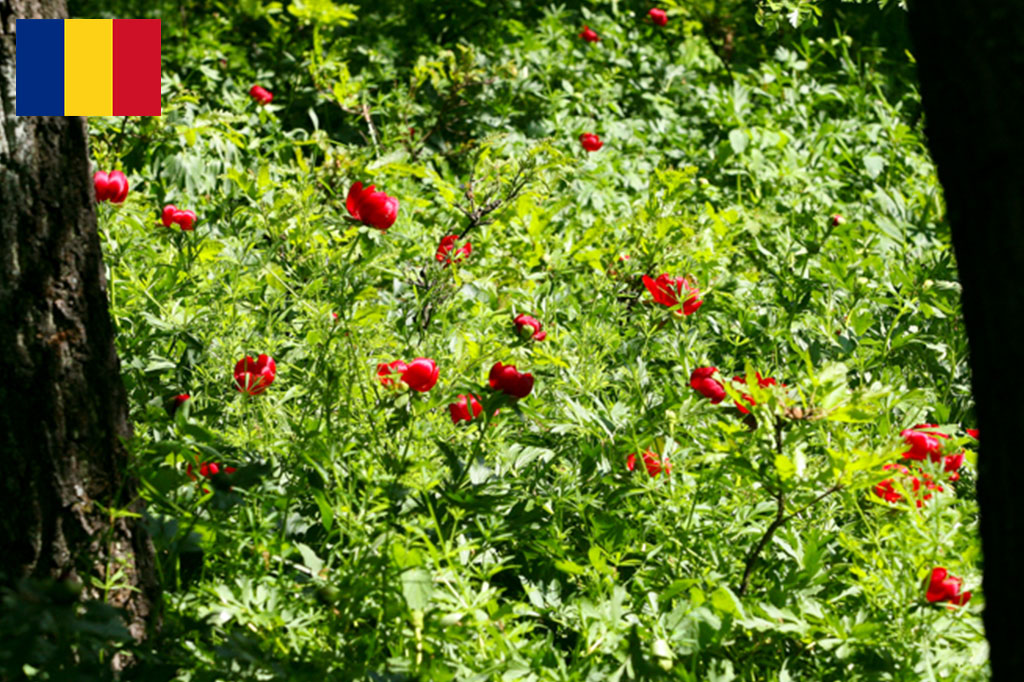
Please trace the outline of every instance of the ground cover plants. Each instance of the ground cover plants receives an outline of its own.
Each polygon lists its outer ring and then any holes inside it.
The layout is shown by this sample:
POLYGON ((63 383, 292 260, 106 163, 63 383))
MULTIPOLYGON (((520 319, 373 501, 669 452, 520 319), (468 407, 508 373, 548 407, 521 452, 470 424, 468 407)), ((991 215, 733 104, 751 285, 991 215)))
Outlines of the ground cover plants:
MULTIPOLYGON (((72 16, 160 16, 163 20, 164 106, 162 117, 89 121, 108 288, 136 435, 132 445, 164 592, 161 630, 139 647, 118 636, 114 621, 75 630, 78 660, 129 648, 136 662, 127 678, 199 680, 973 680, 987 677, 973 480, 976 445, 955 269, 939 186, 924 144, 911 58, 877 28, 902 20, 897 7, 826 7, 833 22, 767 32, 743 3, 530 3, 244 2, 72 3, 72 16)), ((51 648, 27 647, 3 665, 42 679, 75 679, 75 664, 51 648)), ((118 582, 116 565, 90 577, 108 588, 118 582)), ((27 642, 47 633, 21 627, 27 642)))

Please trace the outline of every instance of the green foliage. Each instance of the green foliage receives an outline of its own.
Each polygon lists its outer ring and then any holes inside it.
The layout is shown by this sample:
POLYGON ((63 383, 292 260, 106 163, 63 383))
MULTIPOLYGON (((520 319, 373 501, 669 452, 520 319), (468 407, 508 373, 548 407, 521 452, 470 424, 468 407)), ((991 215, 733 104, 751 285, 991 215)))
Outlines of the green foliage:
MULTIPOLYGON (((545 7, 534 3, 383 2, 177 3, 135 9, 164 19, 164 109, 162 118, 90 121, 92 152, 97 168, 124 168, 133 188, 125 205, 98 207, 117 340, 136 433, 133 449, 166 596, 163 633, 137 650, 137 679, 177 679, 858 680, 985 679, 972 444, 959 428, 973 425, 956 273, 938 180, 924 145, 918 100, 903 53, 809 26, 765 38, 738 3, 665 3, 671 20, 662 30, 643 20, 648 6, 610 1, 545 7), (922 464, 945 488, 917 508, 908 479, 898 503, 885 503, 872 491, 905 449, 899 431, 926 420, 944 425, 947 452, 967 451, 960 482, 948 483, 941 462, 922 464), (344 196, 354 181, 371 182, 401 201, 398 222, 385 233, 347 221, 344 196), (386 390, 376 379, 377 363, 423 356, 437 360, 442 379, 428 394, 386 390), (689 274, 705 301, 690 317, 653 305, 640 277, 689 274), (244 397, 232 388, 235 361, 263 352, 276 358, 278 378, 262 396, 244 397), (537 378, 533 394, 514 405, 482 388, 496 361, 515 364, 537 378), (923 582, 937 564, 962 577, 974 599, 954 610, 925 602, 923 582), (693 368, 719 366, 730 397, 713 406, 688 385, 693 368), (441 237, 465 232, 474 249, 467 260, 444 268, 433 256, 441 237), (626 471, 626 457, 649 449, 671 461, 671 476, 626 471), (471 392, 481 396, 485 411, 472 423, 452 425, 446 405, 471 392), (194 233, 158 224, 167 203, 198 212, 194 233), (543 342, 519 340, 511 320, 523 311, 544 321, 543 342), (185 470, 203 460, 238 467, 229 477, 193 482, 185 470), (274 92, 273 104, 257 107, 246 93, 254 82, 274 92), (577 141, 582 132, 598 133, 606 145, 588 155, 577 141), (186 391, 192 398, 169 419, 165 400, 186 391), (576 38, 585 23, 603 38, 595 45, 576 38), (757 371, 787 386, 759 387, 757 371), (732 401, 754 401, 745 420, 732 401)), ((809 3, 764 3, 772 12, 814 11, 809 3)))

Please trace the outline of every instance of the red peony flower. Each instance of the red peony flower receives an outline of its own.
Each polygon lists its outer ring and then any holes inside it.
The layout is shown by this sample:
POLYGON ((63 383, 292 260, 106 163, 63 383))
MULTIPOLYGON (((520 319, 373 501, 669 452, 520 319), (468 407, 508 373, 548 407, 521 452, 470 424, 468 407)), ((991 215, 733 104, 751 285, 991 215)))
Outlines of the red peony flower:
MULTIPOLYGON (((667 457, 663 458, 659 460, 658 455, 651 450, 647 450, 642 455, 643 461, 648 473, 651 477, 657 477, 663 470, 667 476, 670 475, 672 466, 667 457)), ((627 470, 631 472, 635 470, 637 457, 635 453, 630 453, 627 458, 627 470)))
POLYGON ((944 473, 950 473, 949 481, 954 482, 960 479, 959 470, 963 464, 965 457, 965 453, 961 451, 959 453, 948 455, 944 458, 944 473))
POLYGON ((434 360, 426 358, 416 358, 406 366, 405 370, 401 373, 401 380, 405 383, 413 390, 419 392, 427 392, 437 383, 439 376, 439 370, 434 360))
MULTIPOLYGON (((233 474, 238 470, 234 467, 228 466, 213 462, 201 462, 198 469, 200 476, 207 479, 211 479, 215 476, 222 474, 227 475, 233 474)), ((198 481, 197 477, 193 472, 193 468, 190 462, 186 469, 186 473, 191 480, 198 481)), ((210 493, 209 489, 203 487, 203 493, 210 493)), ((227 490, 231 490, 230 485, 227 490)))
POLYGON ((691 387, 699 392, 704 396, 710 399, 713 404, 718 404, 725 398, 726 392, 722 384, 712 376, 719 371, 714 367, 698 367, 691 373, 690 382, 691 387))
POLYGON ((938 462, 941 457, 941 443, 937 438, 949 438, 946 434, 933 430, 937 428, 937 424, 920 424, 910 429, 904 429, 900 434, 911 449, 903 453, 903 457, 912 460, 921 461, 928 457, 934 462, 938 462))
POLYGON ((521 373, 517 371, 515 365, 504 365, 498 361, 492 368, 489 374, 489 384, 491 388, 505 393, 510 396, 518 399, 526 397, 532 390, 534 383, 534 377, 529 373, 521 373))
POLYGON ((273 98, 273 94, 264 88, 258 85, 253 85, 249 91, 250 96, 261 105, 265 105, 271 102, 273 98))
POLYGON ((603 143, 597 134, 589 133, 584 133, 580 135, 580 141, 585 150, 589 152, 593 152, 602 148, 603 143))
POLYGON ((477 396, 459 394, 457 402, 448 405, 453 424, 457 424, 460 421, 470 421, 474 418, 479 416, 483 408, 479 401, 477 396))
MULTIPOLYGON (((763 378, 758 371, 756 377, 759 387, 764 388, 777 385, 776 379, 772 377, 763 378)), ((749 410, 739 401, 734 401, 737 407, 742 414, 749 414, 749 410)), ((741 398, 752 406, 756 405, 756 401, 750 396, 744 393, 741 398)), ((742 376, 733 377, 733 381, 746 385, 746 377, 742 376)))
POLYGON ((537 341, 543 341, 546 337, 546 332, 542 331, 542 325, 538 320, 531 316, 524 314, 520 314, 513 320, 517 330, 521 335, 525 327, 531 329, 532 338, 537 341))
POLYGON ((699 297, 699 289, 691 283, 687 277, 673 277, 667 274, 662 274, 655 280, 645 274, 642 278, 644 284, 656 302, 667 307, 673 307, 677 306, 685 288, 687 295, 683 302, 682 310, 677 310, 676 314, 690 315, 697 311, 704 302, 699 297))
POLYGON ((438 247, 435 257, 437 261, 442 262, 448 265, 454 261, 459 262, 470 255, 472 250, 471 243, 467 241, 463 246, 454 251, 455 245, 458 239, 458 235, 448 235, 442 239, 438 247))
POLYGON ((601 38, 591 29, 585 25, 579 35, 580 38, 588 42, 597 43, 601 38))
POLYGON ((946 602, 959 606, 966 604, 971 598, 971 591, 962 592, 962 579, 949 574, 946 568, 940 567, 934 567, 930 577, 926 597, 929 602, 946 602))
POLYGON ((406 371, 408 367, 404 361, 400 360, 396 360, 389 363, 382 363, 378 364, 377 373, 381 384, 387 387, 393 387, 397 386, 396 379, 396 375, 400 379, 402 374, 406 371))
MULTIPOLYGON (((882 470, 895 472, 905 479, 910 479, 902 485, 914 494, 916 507, 921 508, 925 502, 933 497, 933 492, 943 492, 943 487, 935 482, 930 475, 919 469, 916 476, 906 467, 899 464, 892 463, 884 465, 882 470)), ((876 485, 874 491, 877 496, 882 498, 887 502, 897 502, 903 499, 902 495, 895 491, 895 480, 890 478, 882 481, 876 485)))
POLYGON ((121 203, 125 200, 129 190, 128 180, 122 171, 116 170, 108 172, 100 171, 95 173, 93 178, 95 194, 97 202, 105 201, 109 200, 113 203, 121 203))
POLYGON ((235 364, 234 375, 237 390, 252 396, 263 392, 272 384, 276 376, 276 363, 271 357, 262 353, 255 361, 250 355, 240 360, 235 364))
POLYGON ((184 393, 173 397, 166 401, 164 404, 165 409, 169 416, 173 417, 177 411, 186 401, 190 400, 190 394, 184 393))
POLYGON ((648 15, 654 23, 659 26, 665 26, 668 20, 667 13, 664 9, 654 8, 649 10, 648 15))
POLYGON ((167 228, 174 224, 178 224, 183 231, 192 231, 194 223, 197 218, 195 212, 188 210, 180 210, 173 205, 166 205, 162 212, 162 222, 167 228))
POLYGON ((391 227, 396 220, 399 205, 397 198, 391 197, 383 192, 375 190, 375 184, 364 188, 361 182, 356 181, 351 187, 346 199, 346 208, 352 217, 366 225, 384 231, 391 227))

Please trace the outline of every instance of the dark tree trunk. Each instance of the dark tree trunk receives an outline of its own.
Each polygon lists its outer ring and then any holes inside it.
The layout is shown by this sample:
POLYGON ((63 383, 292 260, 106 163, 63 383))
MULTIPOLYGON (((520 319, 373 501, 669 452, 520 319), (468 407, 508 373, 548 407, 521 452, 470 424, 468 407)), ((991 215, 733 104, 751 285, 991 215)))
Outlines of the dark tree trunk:
POLYGON ((1020 588, 1020 563, 1024 553, 1024 517, 1020 503, 1021 478, 1024 473, 1020 432, 1024 417, 1024 382, 1019 372, 1024 342, 1024 124, 1024 2, 1007 0, 919 0, 911 4, 909 18, 922 93, 928 141, 944 191, 962 288, 963 313, 970 346, 975 404, 981 435, 978 487, 986 601, 983 619, 990 645, 993 680, 1017 680, 1024 669, 1024 648, 1021 644, 1019 620, 1024 610, 1024 592, 1020 588))
POLYGON ((124 388, 115 351, 98 235, 84 119, 79 117, 15 117, 15 18, 66 18, 65 0, 0 0, 0 223, 0 549, 0 586, 10 586, 27 577, 80 580, 86 584, 85 598, 103 597, 82 578, 124 572, 118 588, 108 593, 107 602, 125 609, 130 632, 137 639, 144 637, 157 601, 153 549, 137 518, 113 518, 108 510, 139 509, 134 482, 126 473, 128 453, 123 441, 131 436, 124 388))

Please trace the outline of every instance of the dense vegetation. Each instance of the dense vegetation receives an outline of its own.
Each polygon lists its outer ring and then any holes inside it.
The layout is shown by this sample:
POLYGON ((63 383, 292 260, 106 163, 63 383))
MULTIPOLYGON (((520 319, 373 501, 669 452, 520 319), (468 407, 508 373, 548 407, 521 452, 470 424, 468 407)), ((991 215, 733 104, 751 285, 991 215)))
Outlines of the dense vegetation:
MULTIPOLYGON (((974 680, 987 676, 973 479, 974 437, 957 279, 939 186, 923 140, 920 106, 897 6, 825 4, 817 24, 785 18, 799 3, 763 3, 761 19, 748 2, 664 2, 668 23, 657 25, 644 2, 368 2, 346 5, 324 1, 154 2, 72 3, 72 16, 163 18, 164 108, 161 118, 90 120, 95 170, 123 169, 131 188, 124 204, 98 204, 111 303, 136 436, 133 445, 164 592, 163 628, 141 647, 131 645, 110 611, 93 604, 85 615, 44 594, 46 619, 21 617, 42 607, 7 596, 2 665, 9 675, 56 680, 91 679, 116 647, 134 651, 136 679, 615 680, 974 680), (397 220, 385 230, 352 219, 345 201, 357 181, 398 199, 397 220), (533 375, 532 390, 519 399, 487 385, 497 361, 533 375), (380 377, 379 363, 433 359, 440 379, 380 377), (277 373, 245 376, 240 358, 273 357, 277 373), (539 341, 512 323, 522 313, 537 319, 546 335, 539 341), (456 406, 471 394, 482 404, 474 419, 456 406), (268 104, 249 94, 254 83, 273 94, 268 104), (580 145, 585 132, 603 141, 595 152, 580 145), (931 580, 937 566, 963 582, 931 580)), ((116 565, 91 577, 108 588, 119 581, 116 565)))

